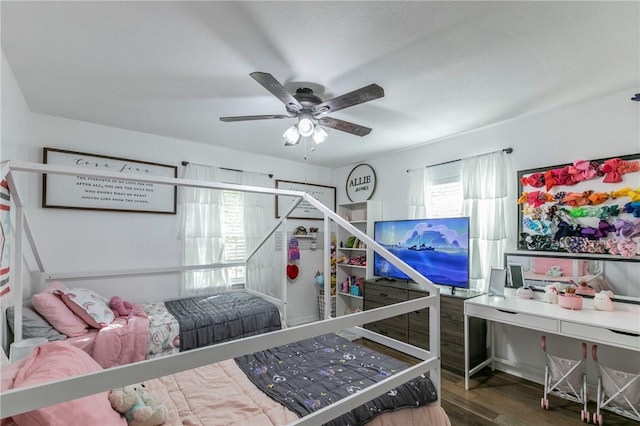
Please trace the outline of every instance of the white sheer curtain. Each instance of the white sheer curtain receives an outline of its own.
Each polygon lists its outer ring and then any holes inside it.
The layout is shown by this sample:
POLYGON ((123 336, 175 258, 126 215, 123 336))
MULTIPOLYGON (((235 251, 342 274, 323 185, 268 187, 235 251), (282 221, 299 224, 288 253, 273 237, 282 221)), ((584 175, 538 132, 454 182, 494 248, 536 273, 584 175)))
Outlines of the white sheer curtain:
MULTIPOLYGON (((223 191, 198 188, 181 187, 183 223, 183 265, 209 264, 222 261, 224 249, 223 227, 221 221, 222 217, 223 197, 223 191)), ((222 269, 186 271, 182 274, 181 287, 181 295, 190 296, 230 289, 227 269, 222 269)), ((214 182, 219 181, 220 170, 216 167, 194 164, 188 164, 183 178, 214 182)))
MULTIPOLYGON (((273 221, 274 215, 274 199, 273 195, 250 193, 244 193, 244 229, 247 254, 251 253, 262 240, 273 221)), ((274 266, 275 244, 273 235, 260 248, 247 264, 246 269, 246 282, 248 287, 275 297, 281 297, 280 286, 274 280, 274 266)), ((244 172, 242 176, 242 185, 265 187, 273 187, 273 181, 265 174, 249 172, 244 172)))
POLYGON ((475 290, 487 291, 489 274, 492 266, 498 267, 503 264, 503 257, 511 229, 514 229, 513 201, 515 176, 513 172, 510 157, 507 153, 502 151, 465 159, 462 164, 461 171, 463 191, 463 216, 470 216, 470 287, 475 290))
POLYGON ((409 206, 408 217, 411 219, 427 218, 426 213, 427 209, 426 204, 426 196, 428 184, 427 179, 428 173, 426 167, 421 167, 419 168, 408 171, 409 183, 409 206))

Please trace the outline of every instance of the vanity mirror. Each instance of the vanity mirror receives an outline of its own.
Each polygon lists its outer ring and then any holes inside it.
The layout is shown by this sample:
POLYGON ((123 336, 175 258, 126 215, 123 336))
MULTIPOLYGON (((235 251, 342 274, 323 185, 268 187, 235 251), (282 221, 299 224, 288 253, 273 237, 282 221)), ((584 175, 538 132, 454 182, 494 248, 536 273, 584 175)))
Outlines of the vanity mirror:
POLYGON ((581 254, 577 256, 568 254, 521 251, 505 253, 505 265, 521 265, 523 281, 512 282, 510 274, 507 286, 516 288, 524 284, 536 288, 541 288, 553 282, 564 284, 577 283, 575 284, 585 283, 597 292, 604 290, 611 290, 616 297, 616 301, 626 301, 640 303, 640 262, 636 258, 628 259, 613 259, 607 256, 599 257, 595 255, 581 254))

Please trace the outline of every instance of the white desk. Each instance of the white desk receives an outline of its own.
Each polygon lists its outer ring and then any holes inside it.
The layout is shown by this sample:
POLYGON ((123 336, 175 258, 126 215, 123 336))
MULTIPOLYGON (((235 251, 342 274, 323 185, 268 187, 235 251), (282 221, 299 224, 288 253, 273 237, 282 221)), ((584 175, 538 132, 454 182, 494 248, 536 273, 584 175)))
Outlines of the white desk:
POLYGON ((485 295, 464 300, 465 365, 465 389, 469 388, 469 378, 479 370, 490 364, 494 367, 495 359, 494 328, 492 323, 496 322, 579 339, 584 339, 592 342, 636 351, 640 351, 640 305, 615 303, 614 311, 608 312, 585 308, 577 311, 565 309, 556 304, 551 304, 531 299, 522 299, 515 297, 499 297, 485 295), (469 317, 475 317, 487 320, 490 346, 489 358, 476 366, 469 366, 469 317))

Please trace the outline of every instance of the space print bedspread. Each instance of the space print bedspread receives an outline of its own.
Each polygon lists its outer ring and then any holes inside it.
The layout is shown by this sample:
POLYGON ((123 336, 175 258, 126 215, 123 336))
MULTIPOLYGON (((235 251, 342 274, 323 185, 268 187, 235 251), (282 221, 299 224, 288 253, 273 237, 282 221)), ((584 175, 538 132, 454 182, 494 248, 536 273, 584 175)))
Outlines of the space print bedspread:
MULTIPOLYGON (((272 398, 302 417, 367 387, 408 367, 400 361, 365 347, 353 343, 335 334, 328 334, 235 358, 236 362, 253 383, 272 398)), ((436 389, 428 378, 420 376, 380 396, 332 421, 329 425, 359 425, 364 424, 380 413, 406 407, 415 407, 424 405, 437 399, 436 389)))

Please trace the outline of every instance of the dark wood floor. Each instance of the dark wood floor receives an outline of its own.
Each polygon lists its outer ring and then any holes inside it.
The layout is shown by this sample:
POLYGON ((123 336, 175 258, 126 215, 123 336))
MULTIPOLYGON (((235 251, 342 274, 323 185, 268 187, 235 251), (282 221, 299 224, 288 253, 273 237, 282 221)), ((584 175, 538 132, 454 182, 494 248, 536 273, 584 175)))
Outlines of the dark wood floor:
MULTIPOLYGON (((464 390, 464 376, 442 369, 442 405, 448 414, 453 426, 490 425, 507 425, 511 426, 530 425, 546 425, 561 426, 584 425, 581 418, 582 405, 551 395, 549 399, 549 410, 543 410, 539 404, 543 394, 543 386, 499 371, 492 372, 488 367, 475 375, 470 382, 470 390, 464 390)), ((612 426, 617 425, 638 425, 638 422, 603 409, 604 424, 612 426)), ((592 414, 596 409, 596 403, 590 402, 587 410, 592 414)))
MULTIPOLYGON (((442 392, 442 405, 449 417, 453 426, 476 426, 492 425, 515 426, 562 426, 585 425, 579 417, 583 405, 551 395, 549 399, 549 411, 540 408, 540 401, 543 395, 543 386, 499 371, 493 372, 488 368, 477 373, 470 382, 470 390, 464 390, 464 376, 445 370, 441 372, 442 392)), ((603 409, 604 424, 608 426, 639 425, 640 423, 603 409)), ((394 352, 369 341, 357 340, 356 342, 390 354, 409 363, 415 363, 414 359, 394 352)), ((589 413, 593 413, 597 407, 591 401, 588 406, 589 413)))

